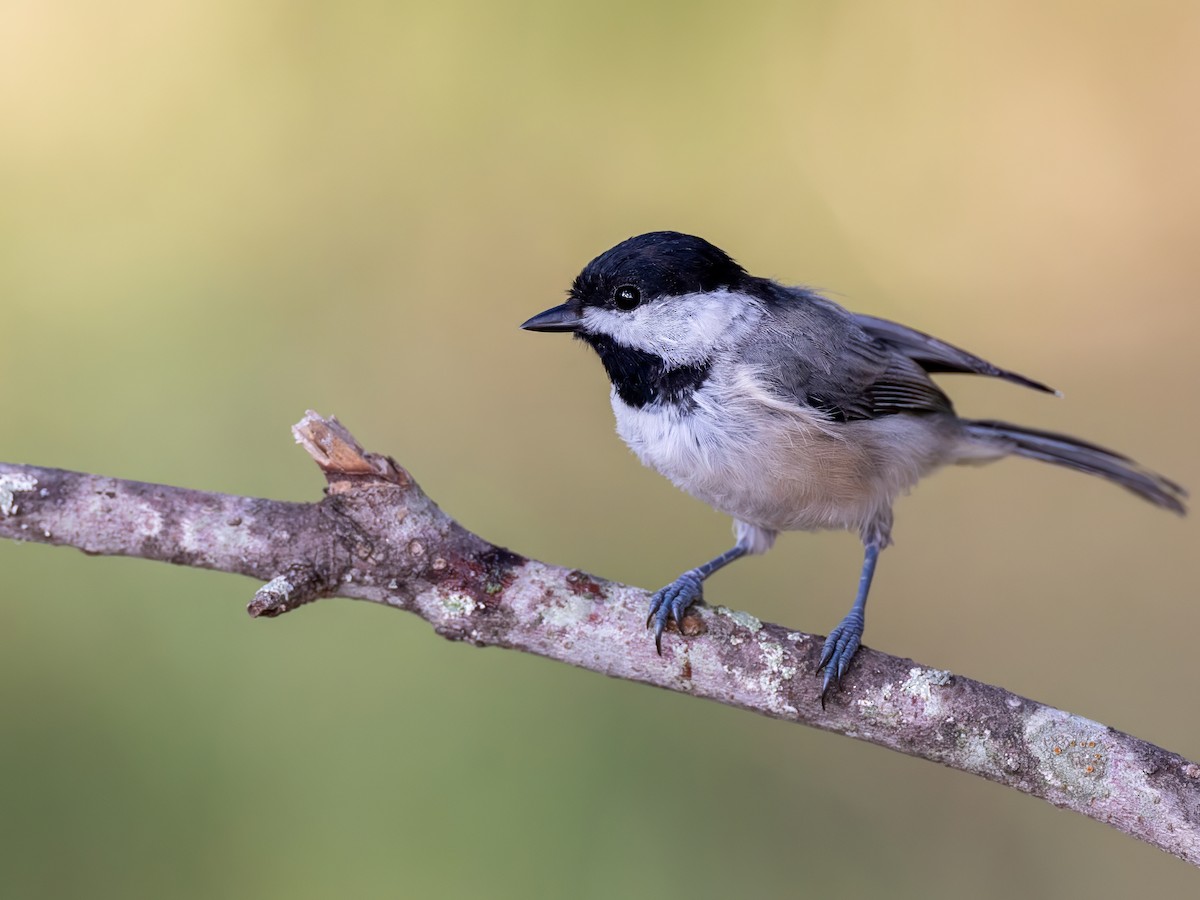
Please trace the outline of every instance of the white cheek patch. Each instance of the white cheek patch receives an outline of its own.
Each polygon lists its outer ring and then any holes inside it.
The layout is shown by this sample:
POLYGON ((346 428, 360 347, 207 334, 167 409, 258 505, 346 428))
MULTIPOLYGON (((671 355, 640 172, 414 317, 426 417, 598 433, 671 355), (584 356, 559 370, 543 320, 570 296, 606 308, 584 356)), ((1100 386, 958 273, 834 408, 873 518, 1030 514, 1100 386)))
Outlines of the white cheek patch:
POLYGON ((620 345, 651 353, 662 358, 672 367, 693 365, 701 362, 745 333, 763 315, 760 300, 739 292, 721 290, 716 292, 660 298, 628 312, 609 309, 587 308, 582 317, 584 331, 610 336, 620 345))

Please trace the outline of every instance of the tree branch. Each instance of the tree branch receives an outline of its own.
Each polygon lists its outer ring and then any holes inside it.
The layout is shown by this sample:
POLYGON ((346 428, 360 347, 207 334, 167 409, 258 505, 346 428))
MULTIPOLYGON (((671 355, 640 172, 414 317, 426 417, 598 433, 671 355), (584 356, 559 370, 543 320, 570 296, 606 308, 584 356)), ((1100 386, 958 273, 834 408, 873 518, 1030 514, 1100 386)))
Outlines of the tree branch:
POLYGON ((247 607, 254 617, 273 617, 322 597, 340 596, 376 602, 416 613, 448 639, 530 652, 617 677, 641 682, 832 731, 970 772, 1089 816, 1200 866, 1200 766, 1128 734, 990 686, 863 647, 824 711, 815 670, 822 642, 815 636, 786 629, 722 607, 692 609, 683 621, 684 639, 667 640, 659 658, 643 627, 648 595, 640 590, 531 560, 484 541, 446 516, 393 459, 365 452, 339 422, 309 413, 292 431, 322 469, 328 482, 324 500, 295 503, 217 494, 31 466, 0 464, 0 537, 75 547, 89 554, 132 556, 250 576, 264 582, 247 607))

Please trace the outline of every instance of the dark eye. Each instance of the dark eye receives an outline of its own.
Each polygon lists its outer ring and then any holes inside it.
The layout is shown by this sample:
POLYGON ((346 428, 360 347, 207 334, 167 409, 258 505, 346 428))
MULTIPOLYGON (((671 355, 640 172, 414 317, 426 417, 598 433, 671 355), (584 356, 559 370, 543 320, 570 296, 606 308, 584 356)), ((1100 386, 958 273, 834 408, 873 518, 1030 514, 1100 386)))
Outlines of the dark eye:
POLYGON ((614 293, 614 303, 617 308, 624 311, 629 311, 634 309, 641 304, 641 294, 638 288, 632 285, 622 285, 617 287, 614 293))

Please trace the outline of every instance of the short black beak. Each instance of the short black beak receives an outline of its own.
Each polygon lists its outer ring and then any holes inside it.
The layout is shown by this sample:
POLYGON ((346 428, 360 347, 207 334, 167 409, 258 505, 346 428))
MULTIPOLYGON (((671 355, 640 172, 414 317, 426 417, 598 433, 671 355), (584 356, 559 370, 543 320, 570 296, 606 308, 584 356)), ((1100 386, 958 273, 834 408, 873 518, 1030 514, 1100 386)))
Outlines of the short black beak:
POLYGON ((575 332, 581 324, 581 318, 578 312, 569 303, 565 303, 544 311, 527 320, 520 327, 525 330, 547 332, 575 332))

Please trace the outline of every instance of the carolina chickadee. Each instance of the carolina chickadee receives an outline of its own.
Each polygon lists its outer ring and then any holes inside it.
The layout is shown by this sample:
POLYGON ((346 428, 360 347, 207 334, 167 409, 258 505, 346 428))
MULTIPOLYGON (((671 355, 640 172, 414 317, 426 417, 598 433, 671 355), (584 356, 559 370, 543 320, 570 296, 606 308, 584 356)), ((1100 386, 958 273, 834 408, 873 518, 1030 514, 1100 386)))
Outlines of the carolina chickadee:
POLYGON ((993 421, 960 418, 930 373, 968 373, 991 376, 1051 394, 1057 391, 920 332, 887 320, 852 313, 810 290, 750 275, 727 254, 701 238, 674 232, 653 232, 628 239, 592 260, 574 281, 567 302, 536 315, 521 326, 530 331, 570 332, 597 351, 609 377, 618 433, 642 461, 700 500, 735 518, 735 547, 686 573, 652 595, 649 618, 660 655, 662 632, 670 619, 680 623, 687 608, 702 597, 702 581, 737 558, 767 551, 780 531, 843 528, 858 531, 866 550, 854 606, 825 641, 818 671, 825 669, 821 703, 833 678, 840 680, 859 646, 864 627, 865 605, 879 552, 890 543, 893 500, 924 476, 947 464, 982 463, 1016 454, 1107 478, 1159 506, 1184 515, 1186 491, 1177 484, 1110 450, 1067 436, 993 421))

